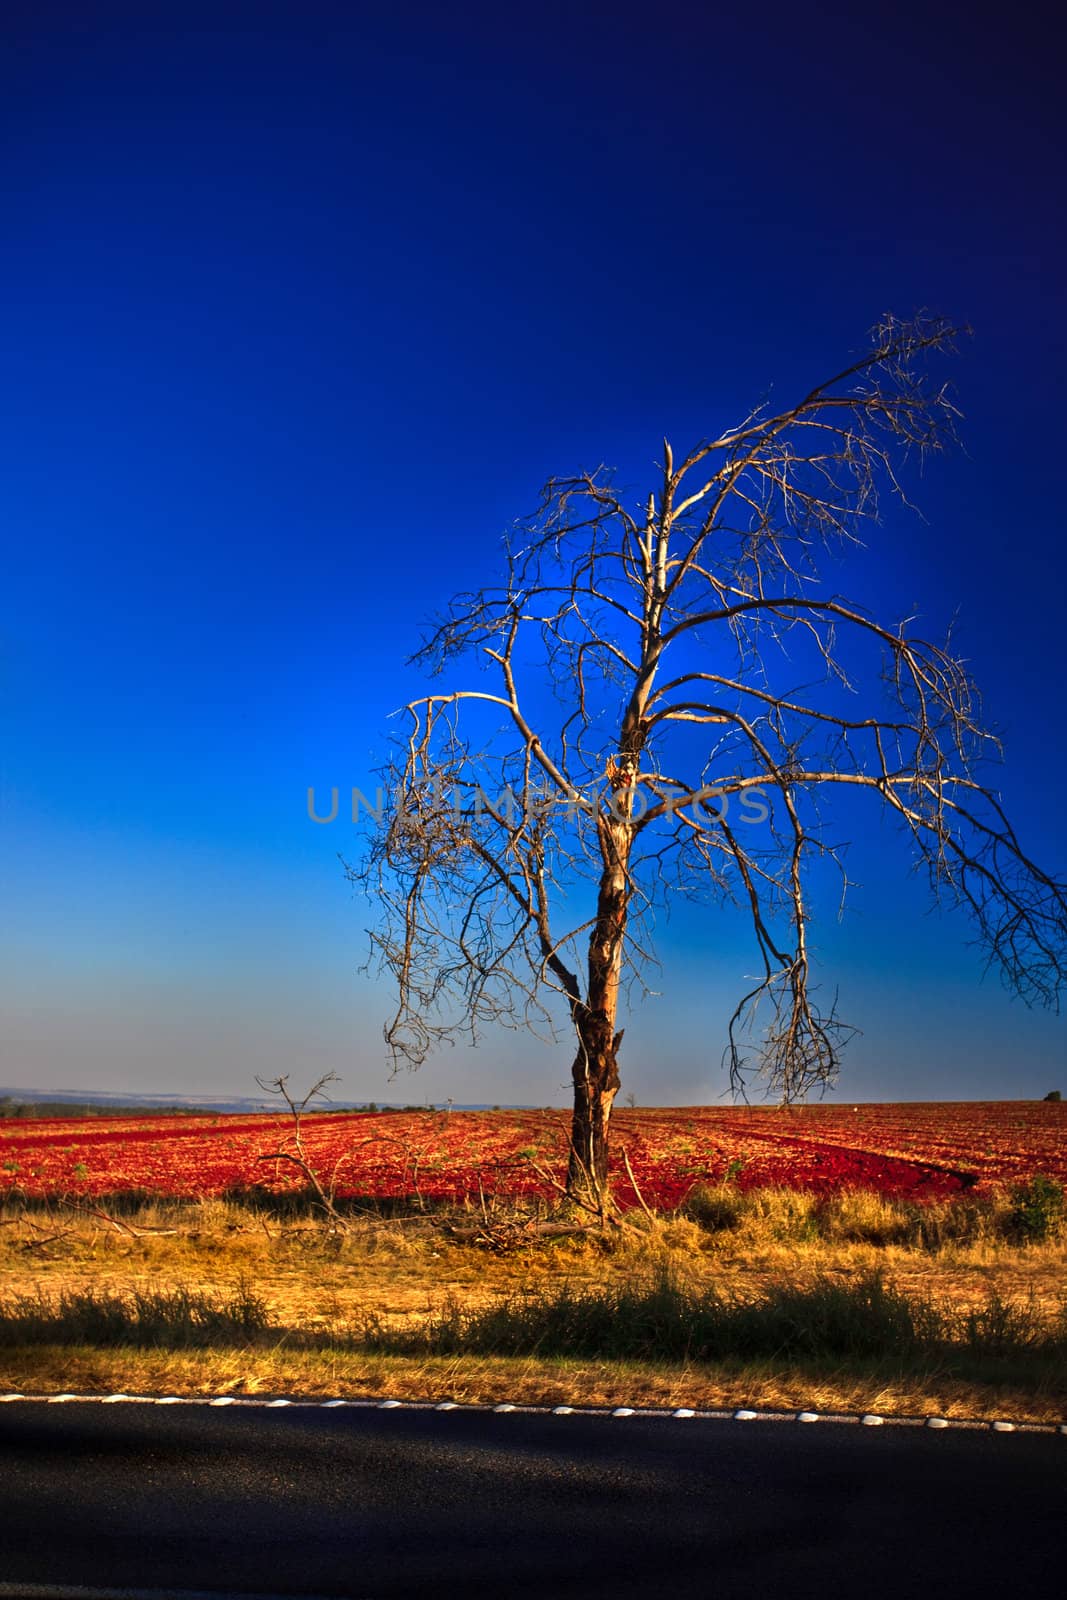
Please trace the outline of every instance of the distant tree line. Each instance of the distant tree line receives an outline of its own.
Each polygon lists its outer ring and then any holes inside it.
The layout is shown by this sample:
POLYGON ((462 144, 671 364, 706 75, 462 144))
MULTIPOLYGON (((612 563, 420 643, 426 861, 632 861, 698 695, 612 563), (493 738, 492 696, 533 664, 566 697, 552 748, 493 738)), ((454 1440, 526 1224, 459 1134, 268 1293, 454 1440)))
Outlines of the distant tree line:
POLYGON ((10 1096, 0 1096, 0 1118, 20 1118, 63 1117, 76 1118, 160 1115, 191 1115, 204 1114, 204 1108, 185 1106, 158 1106, 104 1104, 58 1101, 20 1101, 10 1096))
MULTIPOLYGON (((221 1113, 215 1108, 180 1105, 131 1105, 57 1101, 21 1101, 11 1096, 0 1096, 0 1118, 30 1119, 48 1117, 84 1118, 177 1115, 209 1115, 232 1114, 245 1115, 249 1113, 221 1113)), ((426 1104, 413 1104, 401 1106, 380 1106, 373 1101, 362 1105, 326 1105, 316 1108, 316 1114, 331 1113, 350 1114, 354 1112, 377 1113, 381 1111, 434 1112, 439 1108, 426 1104)))

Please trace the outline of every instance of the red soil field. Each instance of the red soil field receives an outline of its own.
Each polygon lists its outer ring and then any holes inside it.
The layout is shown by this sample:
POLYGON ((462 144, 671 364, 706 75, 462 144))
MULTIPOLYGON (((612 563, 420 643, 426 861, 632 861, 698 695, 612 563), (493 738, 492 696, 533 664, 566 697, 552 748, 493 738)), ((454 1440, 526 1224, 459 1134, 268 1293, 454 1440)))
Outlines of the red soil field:
MULTIPOLYGON (((613 1119, 612 1174, 616 1199, 623 1205, 637 1203, 621 1155, 625 1150, 642 1195, 652 1207, 673 1209, 695 1184, 728 1180, 743 1189, 774 1184, 827 1193, 855 1187, 926 1202, 969 1192, 980 1196, 1038 1173, 1067 1182, 1067 1103, 1011 1101, 861 1105, 821 1104, 792 1109, 703 1107, 617 1111, 613 1119)), ((95 1197, 129 1190, 188 1197, 210 1197, 259 1185, 280 1192, 304 1186, 302 1173, 285 1161, 259 1159, 291 1147, 292 1123, 287 1114, 255 1116, 150 1116, 131 1118, 9 1120, 0 1122, 0 1195, 95 1197)), ((475 1195, 552 1195, 565 1170, 568 1119, 564 1111, 330 1113, 306 1117, 303 1126, 307 1159, 326 1182, 335 1174, 337 1196, 391 1197, 418 1194, 426 1199, 453 1200, 475 1195)))

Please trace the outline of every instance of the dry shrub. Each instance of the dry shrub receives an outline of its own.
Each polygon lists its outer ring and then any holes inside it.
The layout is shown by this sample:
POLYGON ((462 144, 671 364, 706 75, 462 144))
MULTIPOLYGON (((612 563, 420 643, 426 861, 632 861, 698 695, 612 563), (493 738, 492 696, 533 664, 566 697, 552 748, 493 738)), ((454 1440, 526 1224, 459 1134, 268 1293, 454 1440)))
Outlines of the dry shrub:
POLYGON ((818 1197, 810 1192, 782 1187, 749 1190, 745 1196, 744 1230, 747 1237, 749 1229, 757 1240, 762 1238, 774 1242, 788 1242, 807 1243, 818 1237, 818 1197))
POLYGON ((745 1210, 744 1199, 739 1191, 726 1184, 715 1185, 698 1184, 690 1192, 681 1209, 681 1214, 695 1222, 708 1233, 731 1231, 740 1227, 745 1210))
POLYGON ((872 1191, 856 1189, 844 1191, 821 1202, 816 1210, 815 1221, 820 1237, 830 1242, 864 1243, 876 1246, 905 1245, 909 1242, 912 1230, 912 1221, 907 1208, 872 1191))

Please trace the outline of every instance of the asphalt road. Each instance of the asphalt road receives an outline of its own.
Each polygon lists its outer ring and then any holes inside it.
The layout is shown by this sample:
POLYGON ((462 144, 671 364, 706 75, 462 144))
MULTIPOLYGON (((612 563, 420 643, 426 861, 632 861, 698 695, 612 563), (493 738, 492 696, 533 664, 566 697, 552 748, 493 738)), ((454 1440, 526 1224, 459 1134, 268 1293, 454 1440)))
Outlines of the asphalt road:
POLYGON ((256 1410, 14 1402, 0 1408, 0 1596, 69 1593, 73 1587, 377 1599, 414 1596, 616 1600, 652 1596, 786 1600, 790 1596, 976 1597, 1055 1588, 1063 1574, 1067 1518, 1067 1437, 841 1424, 412 1410, 256 1410))

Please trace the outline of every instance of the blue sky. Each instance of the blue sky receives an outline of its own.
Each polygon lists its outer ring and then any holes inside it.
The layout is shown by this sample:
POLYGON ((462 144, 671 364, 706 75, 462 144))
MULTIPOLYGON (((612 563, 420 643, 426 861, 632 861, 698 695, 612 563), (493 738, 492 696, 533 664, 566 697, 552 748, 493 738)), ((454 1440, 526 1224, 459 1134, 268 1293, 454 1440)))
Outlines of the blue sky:
MULTIPOLYGON (((964 451, 934 461, 914 490, 926 520, 893 509, 840 586, 891 618, 918 609, 935 635, 952 619, 1007 751, 1001 791, 1025 843, 1046 869, 1063 874, 1061 379, 1064 357, 1062 144, 1053 59, 1035 13, 1001 34, 994 19, 899 6, 764 7, 749 19, 713 6, 538 5, 518 20, 498 5, 51 5, 11 7, 0 57, 4 383, 0 391, 1 1083, 41 1088, 248 1094, 257 1073, 337 1071, 346 1098, 546 1103, 565 1099, 569 1051, 502 1034, 391 1084, 380 1034, 387 998, 360 970, 371 909, 354 900, 336 859, 352 833, 307 822, 306 788, 363 784, 381 753, 390 712, 419 685, 405 664, 426 619, 454 590, 494 579, 503 529, 532 508, 546 476, 607 461, 625 483, 645 484, 665 433, 682 449, 770 393, 787 399, 842 365, 880 314, 928 307, 973 325, 974 336, 947 368, 962 405, 964 451)), ((847 1058, 840 1095, 861 1100, 1039 1095, 1063 1080, 1064 1021, 1014 1004, 982 970, 962 920, 933 917, 890 832, 855 836, 853 913, 815 933, 824 972, 862 1034, 847 1058)), ((730 917, 664 927, 661 990, 628 1024, 623 1086, 645 1104, 717 1100, 724 1025, 753 953, 730 917)))

